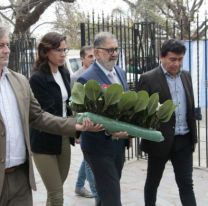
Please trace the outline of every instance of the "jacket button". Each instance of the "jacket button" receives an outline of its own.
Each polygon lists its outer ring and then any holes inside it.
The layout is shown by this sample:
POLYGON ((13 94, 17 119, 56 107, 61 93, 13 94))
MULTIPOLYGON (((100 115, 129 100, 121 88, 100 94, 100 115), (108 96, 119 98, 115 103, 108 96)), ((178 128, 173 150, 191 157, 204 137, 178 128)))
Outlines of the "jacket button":
POLYGON ((4 158, 1 158, 0 161, 2 163, 4 163, 5 162, 4 158))

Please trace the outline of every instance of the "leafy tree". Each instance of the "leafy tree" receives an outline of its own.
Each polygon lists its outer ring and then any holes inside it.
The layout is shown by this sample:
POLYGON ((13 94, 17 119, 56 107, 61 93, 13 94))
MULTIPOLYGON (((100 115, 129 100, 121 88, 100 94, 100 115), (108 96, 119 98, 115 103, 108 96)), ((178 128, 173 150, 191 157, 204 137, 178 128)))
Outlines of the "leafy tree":
MULTIPOLYGON (((123 0, 129 7, 130 15, 133 21, 153 21, 159 24, 164 28, 167 24, 167 19, 169 23, 169 32, 171 33, 173 29, 172 25, 174 24, 176 29, 183 32, 184 37, 188 39, 190 24, 196 23, 197 15, 199 11, 200 7, 201 7, 205 0, 194 0, 190 1, 186 0, 138 0, 134 1, 128 0, 123 0)), ((202 36, 207 28, 205 28, 205 21, 199 23, 198 28, 199 36, 202 36)), ((192 26, 191 37, 192 39, 196 38, 196 27, 192 26)), ((114 12, 118 12, 121 10, 114 10, 114 12)))
POLYGON ((60 3, 56 5, 56 20, 54 23, 54 29, 57 30, 66 35, 68 39, 69 47, 75 49, 79 49, 80 47, 81 36, 80 31, 80 23, 86 20, 86 15, 82 12, 81 12, 78 4, 77 3, 71 4, 67 4, 63 2, 60 3))
MULTIPOLYGON (((58 0, 9 0, 9 1, 8 5, 4 6, 0 6, 0 16, 2 17, 8 22, 14 26, 14 34, 23 34, 27 33, 29 34, 30 27, 38 21, 40 17, 48 7, 52 5, 54 2, 58 2, 58 0)), ((63 2, 70 3, 74 2, 76 0, 59 0, 59 2, 63 2)))

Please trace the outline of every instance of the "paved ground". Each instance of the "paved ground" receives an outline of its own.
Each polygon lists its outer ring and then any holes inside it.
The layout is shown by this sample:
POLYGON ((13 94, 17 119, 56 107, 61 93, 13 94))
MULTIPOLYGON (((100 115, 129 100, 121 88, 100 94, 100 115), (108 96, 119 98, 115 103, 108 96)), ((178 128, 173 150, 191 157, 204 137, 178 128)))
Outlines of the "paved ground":
MULTIPOLYGON (((146 174, 146 160, 133 160, 126 163, 124 168, 121 182, 122 196, 122 202, 123 206, 144 206, 143 192, 143 188, 146 174)), ((72 161, 70 171, 66 182, 64 188, 64 198, 65 202, 64 206, 94 206, 94 199, 83 198, 75 195, 74 191, 74 187, 77 176, 77 173, 82 159, 82 155, 79 146, 75 146, 77 147, 72 147, 72 161)), ((158 197, 157 206, 180 206, 181 204, 179 198, 177 189, 171 165, 169 163, 165 170, 158 192, 158 197)), ((194 184, 196 197, 198 206, 208 206, 208 169, 194 168, 194 184)), ((45 206, 46 191, 40 178, 36 170, 36 178, 37 186, 38 190, 33 193, 34 197, 34 206, 45 206)), ((49 170, 50 173, 50 167, 49 170)))

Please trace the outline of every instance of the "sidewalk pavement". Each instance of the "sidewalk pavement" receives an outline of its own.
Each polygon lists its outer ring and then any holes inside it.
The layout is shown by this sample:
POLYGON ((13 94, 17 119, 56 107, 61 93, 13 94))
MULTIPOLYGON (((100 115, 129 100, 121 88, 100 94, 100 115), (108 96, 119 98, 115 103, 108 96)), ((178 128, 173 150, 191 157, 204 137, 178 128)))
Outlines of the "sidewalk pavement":
MULTIPOLYGON (((146 175, 146 160, 132 160, 127 162, 124 166, 121 182, 122 206, 144 206, 143 189, 145 181, 146 175)), ((64 206, 94 206, 94 198, 85 198, 76 196, 74 192, 77 175, 82 159, 82 154, 79 145, 76 145, 76 147, 71 147, 72 153, 71 165, 68 177, 64 185, 64 206)), ((157 206, 179 206, 181 205, 176 184, 175 182, 174 175, 171 164, 168 163, 165 170, 158 190, 157 201, 157 206)), ((208 169, 194 168, 193 176, 194 182, 194 188, 197 201, 197 206, 208 206, 208 169)), ((41 179, 36 169, 35 173, 37 186, 37 191, 33 192, 34 206, 45 206, 46 196, 46 191, 41 179)), ((89 189, 88 183, 86 186, 89 189)), ((50 167, 49 170, 50 173, 50 167)))

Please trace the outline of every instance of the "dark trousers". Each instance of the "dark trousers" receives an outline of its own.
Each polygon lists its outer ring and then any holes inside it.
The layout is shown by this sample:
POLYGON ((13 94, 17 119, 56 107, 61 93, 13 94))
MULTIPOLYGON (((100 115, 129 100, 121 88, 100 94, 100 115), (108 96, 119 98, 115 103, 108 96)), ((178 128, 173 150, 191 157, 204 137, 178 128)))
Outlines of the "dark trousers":
POLYGON ((120 181, 122 170, 124 163, 124 147, 120 145, 119 147, 118 145, 117 152, 113 155, 97 155, 84 152, 84 157, 90 166, 93 172, 95 179, 97 192, 98 192, 99 199, 96 204, 98 206, 121 206, 120 185, 120 181))
POLYGON ((193 162, 192 149, 189 138, 188 136, 176 136, 174 145, 171 152, 170 157, 165 158, 153 156, 149 155, 148 159, 148 163, 147 176, 144 190, 145 200, 145 206, 155 206, 156 201, 157 189, 160 183, 162 177, 166 162, 170 159, 174 169, 175 177, 179 190, 180 198, 183 206, 196 206, 196 202, 195 197, 193 190, 193 179, 192 181, 193 162))

